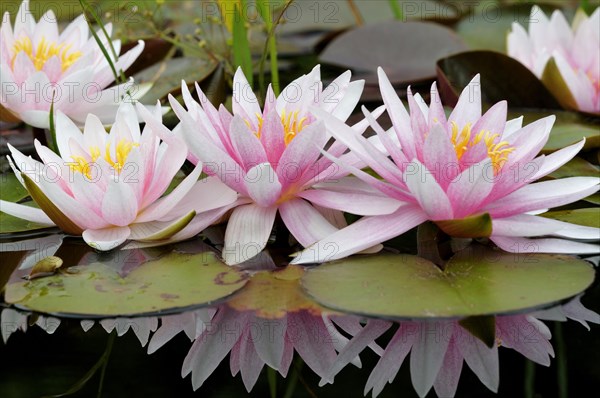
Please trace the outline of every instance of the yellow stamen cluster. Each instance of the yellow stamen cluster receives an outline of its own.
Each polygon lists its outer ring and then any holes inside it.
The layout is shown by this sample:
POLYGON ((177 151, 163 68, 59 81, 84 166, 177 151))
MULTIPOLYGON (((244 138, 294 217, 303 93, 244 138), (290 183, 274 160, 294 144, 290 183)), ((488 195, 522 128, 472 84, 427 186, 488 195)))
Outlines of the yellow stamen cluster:
POLYGON ((451 140, 456 152, 459 161, 468 149, 484 141, 487 148, 489 158, 491 159, 495 174, 497 174, 506 162, 509 154, 516 149, 510 146, 507 141, 496 142, 500 135, 487 131, 483 130, 473 136, 471 129, 471 124, 467 124, 460 132, 458 127, 455 122, 452 122, 452 131, 451 140))
POLYGON ((80 58, 82 54, 80 51, 70 51, 72 44, 66 45, 63 43, 59 44, 47 41, 43 36, 34 51, 33 45, 30 38, 28 36, 24 36, 17 40, 16 40, 13 46, 13 52, 14 54, 12 60, 13 68, 16 57, 19 52, 25 52, 32 62, 37 71, 42 69, 48 60, 54 56, 58 56, 61 62, 61 67, 63 72, 67 70, 70 66, 80 58))
MULTIPOLYGON (((283 110, 281 116, 281 121, 283 126, 284 132, 284 140, 286 147, 301 130, 306 126, 308 119, 306 116, 299 119, 299 111, 289 112, 289 113, 283 110)), ((261 136, 262 128, 264 121, 262 115, 256 114, 258 122, 258 130, 253 132, 259 139, 261 136)), ((251 128, 252 127, 249 121, 246 121, 246 124, 251 128)))
MULTIPOLYGON (((115 150, 115 159, 112 158, 110 143, 107 143, 105 148, 104 159, 117 173, 120 173, 126 163, 126 159, 133 148, 139 146, 139 143, 135 143, 124 139, 121 139, 117 144, 115 150)), ((90 163, 95 163, 101 156, 101 150, 97 146, 89 147, 90 160, 88 161, 85 157, 74 155, 70 157, 74 160, 69 165, 72 171, 79 172, 85 175, 88 179, 92 179, 90 163)))

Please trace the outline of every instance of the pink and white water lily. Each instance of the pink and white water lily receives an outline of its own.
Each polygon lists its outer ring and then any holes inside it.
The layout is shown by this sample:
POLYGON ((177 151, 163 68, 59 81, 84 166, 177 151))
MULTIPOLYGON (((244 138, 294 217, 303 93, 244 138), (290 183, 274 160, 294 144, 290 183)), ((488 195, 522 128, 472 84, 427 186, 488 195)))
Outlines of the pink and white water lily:
POLYGON ((556 93, 560 102, 565 102, 572 107, 586 112, 600 112, 600 8, 597 8, 589 18, 583 11, 579 11, 570 27, 563 13, 559 10, 555 10, 549 19, 537 5, 531 8, 528 31, 515 21, 507 40, 507 48, 508 54, 526 66, 537 76, 541 78, 552 69, 557 68, 562 80, 561 85, 554 80, 549 88, 556 93), (566 84, 566 93, 560 86, 566 84))
MULTIPOLYGON (((223 256, 228 264, 240 263, 258 254, 266 246, 278 212, 289 231, 304 248, 331 234, 346 225, 340 210, 361 215, 388 213, 398 207, 398 203, 354 178, 343 178, 349 173, 321 154, 331 136, 310 108, 315 107, 341 123, 348 118, 358 101, 364 85, 363 81, 350 82, 350 72, 344 73, 323 90, 320 78, 320 70, 318 65, 308 75, 304 75, 288 85, 276 99, 270 86, 263 110, 241 70, 235 73, 233 91, 233 116, 223 105, 217 110, 206 98, 198 86, 200 104, 193 99, 185 83, 181 87, 187 111, 171 96, 170 102, 181 123, 174 131, 184 139, 190 148, 190 159, 193 163, 202 162, 206 173, 219 178, 240 195, 241 204, 233 210, 227 226, 223 256)), ((327 150, 329 154, 341 157, 353 165, 360 160, 352 154, 343 155, 347 148, 336 141, 327 150)), ((363 133, 368 124, 364 121, 351 128, 355 134, 363 133)), ((145 113, 145 121, 159 128, 151 115, 145 113)), ((324 253, 334 254, 335 248, 328 248, 324 253)), ((162 127, 165 135, 170 135, 169 131, 162 127)))
POLYGON ((293 263, 319 262, 344 257, 401 234, 427 220, 433 221, 449 235, 464 238, 488 238, 501 248, 509 252, 584 253, 598 253, 599 245, 560 239, 598 240, 600 232, 597 228, 586 227, 549 219, 535 214, 582 199, 598 191, 600 179, 595 177, 575 177, 537 182, 573 158, 583 148, 584 140, 550 154, 537 156, 547 142, 555 117, 549 116, 522 127, 522 118, 507 121, 507 102, 502 100, 482 115, 479 75, 475 77, 462 93, 455 108, 447 119, 435 83, 431 90, 431 100, 429 108, 422 98, 408 90, 409 113, 400 100, 383 70, 378 70, 382 97, 394 127, 386 132, 367 110, 362 109, 385 149, 384 154, 369 141, 339 120, 317 109, 312 111, 324 120, 329 132, 381 176, 382 181, 325 153, 338 164, 400 204, 398 209, 386 215, 366 217, 314 244, 294 259, 293 263), (326 258, 321 254, 329 246, 335 246, 338 252, 326 258), (558 238, 529 239, 549 235, 558 238))
MULTIPOLYGON (((0 104, 1 118, 8 121, 22 121, 35 127, 49 128, 49 112, 53 101, 55 111, 63 112, 79 125, 83 125, 88 113, 94 113, 106 125, 113 120, 120 102, 135 100, 143 95, 143 90, 130 82, 108 88, 115 80, 114 72, 97 42, 90 34, 88 25, 83 15, 75 19, 60 34, 56 17, 52 10, 47 11, 37 23, 29 9, 29 0, 23 0, 12 27, 8 11, 4 13, 0 30, 0 79, 1 89, 0 104)), ((110 40, 100 29, 97 34, 103 44, 117 72, 126 70, 138 57, 144 49, 144 41, 139 41, 137 45, 126 53, 119 56, 121 45, 120 40, 110 40)), ((103 27, 110 37, 113 26, 109 23, 103 27)))
MULTIPOLYGON (((123 103, 108 134, 99 118, 92 114, 88 115, 83 134, 71 120, 60 112, 57 116, 58 146, 60 156, 36 141, 35 145, 40 162, 24 155, 9 144, 11 155, 10 162, 17 177, 29 192, 40 208, 0 200, 0 210, 11 215, 48 226, 56 225, 68 234, 79 235, 91 246, 99 250, 110 250, 129 240, 157 243, 189 238, 188 229, 202 229, 214 220, 201 217, 234 202, 238 195, 216 178, 199 179, 202 169, 201 163, 168 195, 162 196, 185 161, 188 152, 186 144, 176 137, 170 137, 169 142, 161 141, 152 129, 147 126, 141 133, 135 108, 131 104, 123 103)), ((157 119, 161 120, 161 109, 159 105, 152 111, 157 119)))

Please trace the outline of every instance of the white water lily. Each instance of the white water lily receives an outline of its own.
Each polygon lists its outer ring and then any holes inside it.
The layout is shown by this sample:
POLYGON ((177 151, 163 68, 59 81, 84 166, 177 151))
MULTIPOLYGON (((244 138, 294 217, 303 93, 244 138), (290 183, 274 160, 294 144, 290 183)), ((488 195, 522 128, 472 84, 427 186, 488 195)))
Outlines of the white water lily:
MULTIPOLYGON (((144 49, 144 42, 140 41, 128 52, 119 56, 121 45, 120 40, 110 40, 100 29, 97 34, 106 50, 116 71, 111 66, 94 37, 90 35, 88 24, 83 15, 78 17, 59 34, 57 18, 51 9, 36 22, 29 8, 29 0, 23 0, 12 27, 8 11, 4 13, 0 30, 0 82, 1 86, 0 119, 11 121, 21 121, 39 128, 49 128, 49 112, 53 102, 55 111, 63 112, 79 125, 83 125, 88 113, 94 113, 105 124, 113 121, 120 102, 135 100, 143 95, 142 90, 129 82, 108 88, 115 80, 115 72, 123 71, 130 67, 144 49)), ((110 37, 112 30, 111 23, 103 27, 110 37)))

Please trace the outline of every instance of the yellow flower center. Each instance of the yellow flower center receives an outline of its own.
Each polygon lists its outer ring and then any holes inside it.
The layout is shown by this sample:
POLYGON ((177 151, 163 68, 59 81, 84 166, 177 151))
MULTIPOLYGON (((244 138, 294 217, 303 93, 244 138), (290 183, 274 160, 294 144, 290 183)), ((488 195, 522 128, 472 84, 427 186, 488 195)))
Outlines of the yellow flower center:
POLYGON ((487 148, 488 156, 491 160, 494 168, 494 173, 497 174, 506 162, 509 154, 516 149, 510 146, 507 141, 495 142, 499 138, 499 134, 495 134, 489 131, 483 130, 473 136, 471 129, 471 123, 467 124, 460 132, 458 127, 455 122, 452 122, 452 133, 451 140, 459 161, 468 149, 484 141, 487 148))
MULTIPOLYGON (((284 140, 286 147, 290 143, 297 134, 307 125, 308 117, 299 118, 299 111, 289 112, 289 113, 283 110, 281 116, 281 121, 283 126, 284 132, 284 140)), ((263 123, 264 121, 262 115, 256 114, 258 122, 258 130, 253 132, 260 140, 262 129, 263 123)), ((246 120, 247 127, 253 128, 250 122, 246 120)))
MULTIPOLYGON (((126 163, 126 160, 133 147, 138 147, 140 143, 136 143, 123 139, 121 139, 117 144, 115 150, 115 158, 113 159, 110 148, 110 143, 107 143, 105 148, 104 159, 117 173, 120 173, 126 163)), ((74 161, 68 164, 72 171, 84 174, 88 179, 92 178, 90 163, 95 163, 97 159, 101 157, 101 150, 97 146, 89 147, 89 152, 91 160, 88 162, 84 157, 75 155, 71 156, 74 161)))
POLYGON ((54 42, 48 42, 43 36, 38 46, 34 49, 31 40, 28 36, 23 36, 13 44, 13 54, 12 65, 14 68, 14 64, 17 54, 20 52, 25 52, 32 62, 38 71, 42 69, 48 60, 54 56, 58 56, 61 62, 61 67, 63 72, 67 70, 71 65, 81 57, 82 53, 79 51, 70 51, 72 44, 66 45, 64 43, 58 44, 54 42))

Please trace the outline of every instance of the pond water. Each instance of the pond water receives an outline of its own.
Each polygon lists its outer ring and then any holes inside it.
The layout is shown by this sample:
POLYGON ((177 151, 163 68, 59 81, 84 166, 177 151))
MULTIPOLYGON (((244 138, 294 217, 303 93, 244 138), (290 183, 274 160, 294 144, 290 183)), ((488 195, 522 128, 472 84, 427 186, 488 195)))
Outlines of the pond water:
MULTIPOLYGON (((2 242, 4 301, 1 317, 4 345, 0 346, 2 397, 56 396, 71 392, 75 396, 241 396, 250 390, 252 396, 314 397, 343 395, 359 397, 366 386, 383 396, 418 396, 414 389, 427 388, 427 378, 442 378, 428 370, 452 351, 469 359, 462 366, 457 396, 577 396, 597 383, 600 369, 591 354, 600 345, 596 324, 590 333, 575 321, 564 322, 565 316, 598 321, 575 300, 505 313, 495 318, 493 349, 485 347, 486 335, 475 338, 471 332, 485 330, 446 316, 364 316, 364 310, 349 312, 329 309, 312 299, 329 300, 312 279, 324 280, 333 292, 337 284, 314 267, 284 266, 288 250, 274 242, 253 261, 232 268, 219 261, 221 232, 218 227, 207 231, 207 240, 194 240, 160 248, 145 248, 98 253, 78 239, 55 234, 2 242), (64 260, 58 272, 30 275, 35 264, 50 255, 64 260), (534 364, 522 354, 547 365, 554 354, 550 367, 534 364), (483 385, 496 386, 500 380, 497 395, 483 385), (468 355, 469 347, 479 353, 468 355)), ((401 308, 393 303, 410 301, 410 290, 386 291, 385 282, 362 281, 363 291, 353 291, 351 297, 369 299, 375 314, 383 308, 401 308), (390 305, 379 308, 373 292, 373 282, 390 305)), ((378 267, 372 260, 396 255, 390 246, 387 254, 360 257, 345 268, 378 267)), ((589 309, 598 311, 599 285, 593 284, 581 299, 589 309)), ((359 304, 342 300, 336 306, 350 306, 359 304)), ((489 322, 490 317, 478 317, 480 323, 489 322)), ((445 391, 436 383, 439 397, 445 391)), ((406 266, 399 261, 394 267, 406 266)), ((436 396, 432 387, 429 396, 436 396)))

